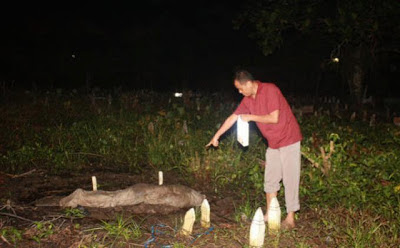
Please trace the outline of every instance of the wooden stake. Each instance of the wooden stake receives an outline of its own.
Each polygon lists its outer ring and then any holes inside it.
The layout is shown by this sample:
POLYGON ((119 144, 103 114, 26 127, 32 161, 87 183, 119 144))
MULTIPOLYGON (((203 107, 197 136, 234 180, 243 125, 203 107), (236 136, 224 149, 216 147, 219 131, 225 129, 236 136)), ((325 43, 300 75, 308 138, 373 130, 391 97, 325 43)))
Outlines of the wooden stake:
POLYGON ((161 171, 158 172, 159 180, 159 185, 163 185, 163 172, 161 171))
POLYGON ((92 181, 93 191, 97 191, 97 180, 95 176, 92 176, 92 181))

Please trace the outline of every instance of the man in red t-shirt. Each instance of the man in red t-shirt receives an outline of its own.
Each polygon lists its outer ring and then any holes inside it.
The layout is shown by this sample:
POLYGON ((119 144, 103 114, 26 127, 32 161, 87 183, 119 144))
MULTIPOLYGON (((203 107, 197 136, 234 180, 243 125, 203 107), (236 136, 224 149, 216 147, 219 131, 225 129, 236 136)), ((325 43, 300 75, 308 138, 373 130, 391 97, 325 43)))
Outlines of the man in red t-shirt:
MULTIPOLYGON (((237 120, 240 114, 242 120, 247 121, 254 121, 262 134, 268 141, 268 147, 266 153, 266 162, 264 184, 264 189, 266 193, 267 207, 267 212, 272 198, 277 196, 280 186, 280 182, 282 179, 285 190, 285 202, 288 215, 282 225, 283 228, 295 228, 295 222, 294 213, 300 209, 299 196, 299 189, 301 158, 300 151, 300 143, 302 136, 297 120, 293 114, 289 105, 279 89, 274 83, 264 83, 254 80, 253 76, 247 71, 242 70, 235 73, 234 85, 244 97, 234 113, 228 117, 216 133, 207 146, 218 146, 220 136, 226 132, 237 120)), ((265 221, 268 221, 268 215, 265 213, 265 221)))

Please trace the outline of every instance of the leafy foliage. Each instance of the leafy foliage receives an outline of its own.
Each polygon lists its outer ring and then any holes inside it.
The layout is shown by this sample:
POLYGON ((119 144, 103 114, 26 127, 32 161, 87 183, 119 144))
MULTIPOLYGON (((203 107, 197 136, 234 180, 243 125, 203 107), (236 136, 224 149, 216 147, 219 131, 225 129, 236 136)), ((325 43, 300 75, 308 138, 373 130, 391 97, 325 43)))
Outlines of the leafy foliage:
POLYGON ((46 239, 47 238, 54 233, 54 224, 50 222, 40 222, 38 221, 34 223, 36 230, 35 235, 32 236, 32 239, 36 241, 36 242, 40 244, 42 241, 42 239, 46 239))
POLYGON ((254 0, 248 3, 239 17, 234 20, 234 28, 246 30, 249 34, 258 44, 264 55, 270 55, 280 48, 286 40, 301 36, 303 41, 307 44, 312 42, 313 46, 325 50, 330 49, 327 54, 313 63, 323 70, 332 70, 341 77, 344 85, 348 84, 348 91, 354 102, 360 105, 366 83, 375 85, 377 70, 381 65, 377 64, 389 55, 397 56, 400 52, 397 45, 400 40, 400 24, 399 20, 400 2, 395 0, 336 0, 332 1, 318 0, 268 0, 258 1, 254 0))
MULTIPOLYGON (((44 169, 51 173, 99 169, 139 173, 145 170, 177 171, 187 183, 212 190, 217 194, 233 191, 244 202, 236 207, 238 219, 242 212, 249 216, 257 206, 264 204, 263 187, 263 163, 266 146, 255 128, 251 128, 249 148, 243 148, 237 142, 234 128, 221 139, 219 149, 205 149, 206 145, 225 117, 231 113, 237 103, 223 95, 213 96, 193 96, 187 99, 175 98, 168 94, 159 94, 152 92, 133 92, 117 97, 112 103, 104 102, 91 103, 84 95, 54 95, 47 98, 52 104, 46 105, 46 95, 36 96, 36 103, 29 102, 29 94, 24 102, 0 106, 0 128, 0 169, 8 173, 21 173, 33 168, 44 169), (72 102, 66 107, 61 103, 66 101, 72 102)), ((394 241, 398 239, 399 227, 391 224, 400 222, 400 173, 398 168, 400 153, 400 132, 398 127, 379 120, 374 127, 361 120, 350 121, 350 113, 343 110, 335 112, 318 109, 315 115, 298 116, 303 135, 302 148, 303 160, 300 193, 303 208, 318 211, 322 209, 342 209, 350 219, 328 216, 322 224, 341 239, 345 235, 348 246, 368 243, 377 244, 384 239, 394 241), (332 227, 336 224, 343 226, 348 222, 349 230, 337 230, 332 227), (353 218, 360 218, 359 213, 369 213, 357 222, 353 218), (385 225, 374 224, 374 219, 378 218, 385 225), (368 223, 368 228, 362 225, 368 223)), ((130 238, 140 228, 129 221, 118 219, 111 223, 103 223, 102 229, 109 233, 108 237, 114 240, 130 238)), ((39 242, 55 232, 53 226, 43 223, 37 224, 34 238, 39 242)), ((2 235, 8 239, 18 240, 18 234, 13 234, 7 229, 2 235)), ((80 218, 82 213, 67 209, 66 216, 80 218)))
POLYGON ((265 1, 254 1, 249 3, 240 17, 234 21, 236 28, 245 27, 250 28, 250 35, 257 40, 265 55, 270 54, 282 45, 286 31, 295 30, 302 32, 316 32, 325 37, 325 41, 330 43, 334 48, 338 45, 367 43, 369 48, 374 49, 387 45, 391 46, 390 41, 385 41, 388 35, 391 36, 394 30, 398 30, 399 28, 397 17, 400 10, 400 2, 393 0, 378 1, 374 0, 332 1, 310 0, 301 1, 299 0, 288 0, 282 1, 269 0, 265 1))
POLYGON ((0 231, 0 235, 1 239, 6 240, 8 241, 6 242, 10 242, 15 245, 16 248, 17 246, 19 241, 22 240, 22 232, 14 227, 9 227, 5 228, 1 228, 0 231))

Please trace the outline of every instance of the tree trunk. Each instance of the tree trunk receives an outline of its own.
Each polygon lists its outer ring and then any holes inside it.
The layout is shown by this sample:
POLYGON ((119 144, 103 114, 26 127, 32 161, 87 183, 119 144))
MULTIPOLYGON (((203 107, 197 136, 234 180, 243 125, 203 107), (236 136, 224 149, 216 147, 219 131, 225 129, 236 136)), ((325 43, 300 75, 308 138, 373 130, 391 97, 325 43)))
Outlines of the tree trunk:
POLYGON ((364 75, 362 67, 359 65, 357 64, 353 66, 352 74, 348 79, 349 86, 351 97, 353 97, 353 99, 355 99, 357 104, 361 104, 362 98, 363 87, 363 83, 364 75))
POLYGON ((361 104, 363 92, 365 76, 365 59, 363 55, 363 46, 361 45, 355 46, 357 47, 351 46, 347 47, 342 55, 344 59, 341 59, 341 68, 343 80, 348 84, 349 89, 350 97, 357 105, 361 104))

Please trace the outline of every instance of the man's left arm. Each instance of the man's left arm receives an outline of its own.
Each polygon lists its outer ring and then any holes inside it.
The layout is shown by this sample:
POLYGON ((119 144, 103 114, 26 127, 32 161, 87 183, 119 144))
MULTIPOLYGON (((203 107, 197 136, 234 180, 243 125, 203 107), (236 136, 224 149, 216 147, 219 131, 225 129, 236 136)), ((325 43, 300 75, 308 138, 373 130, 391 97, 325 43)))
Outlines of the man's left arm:
POLYGON ((240 116, 242 120, 247 122, 252 121, 267 124, 277 124, 279 121, 279 110, 275 110, 269 114, 263 115, 256 115, 248 114, 240 115, 240 116))

